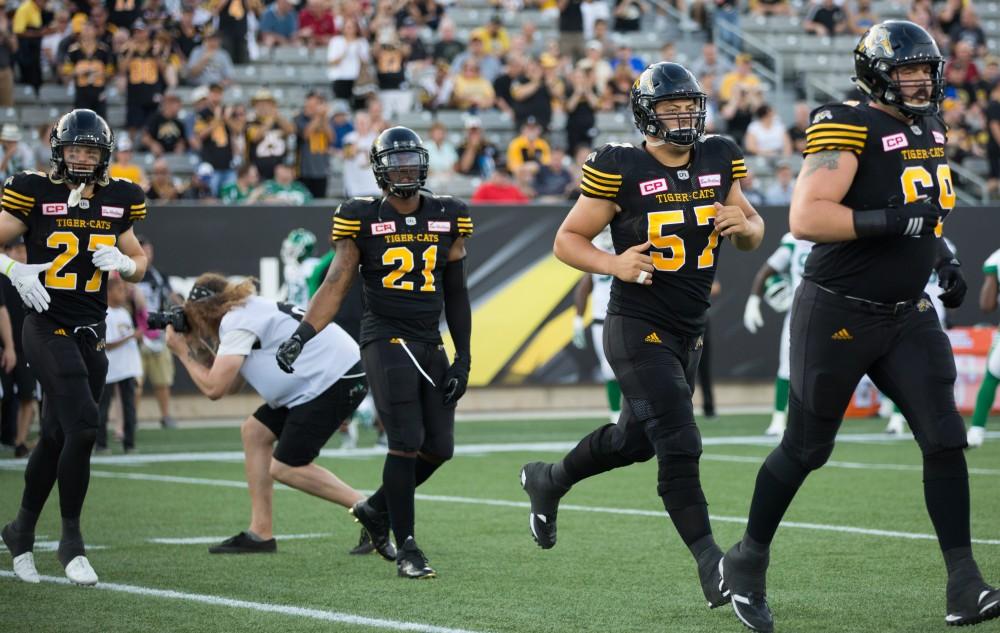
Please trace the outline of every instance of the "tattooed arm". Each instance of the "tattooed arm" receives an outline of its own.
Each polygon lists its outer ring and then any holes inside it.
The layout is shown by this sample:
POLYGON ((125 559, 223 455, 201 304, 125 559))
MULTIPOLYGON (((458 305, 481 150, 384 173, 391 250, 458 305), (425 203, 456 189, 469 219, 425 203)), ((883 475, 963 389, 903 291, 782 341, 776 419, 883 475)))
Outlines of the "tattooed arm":
POLYGON ((807 156, 794 187, 790 210, 790 230, 796 238, 819 242, 833 242, 857 239, 854 227, 854 211, 841 203, 852 183, 858 168, 858 158, 850 151, 821 151, 807 156))

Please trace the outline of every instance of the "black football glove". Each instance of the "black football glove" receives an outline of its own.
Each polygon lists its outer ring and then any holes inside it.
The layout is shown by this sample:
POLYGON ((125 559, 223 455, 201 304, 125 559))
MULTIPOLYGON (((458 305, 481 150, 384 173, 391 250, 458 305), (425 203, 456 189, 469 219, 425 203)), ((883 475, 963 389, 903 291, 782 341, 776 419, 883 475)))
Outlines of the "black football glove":
POLYGON ((447 407, 456 404, 466 391, 470 369, 470 360, 456 356, 455 360, 445 373, 443 402, 447 407))
POLYGON ((302 348, 310 339, 316 335, 316 330, 304 320, 290 338, 281 343, 276 353, 276 358, 278 366, 285 372, 290 374, 294 372, 293 364, 302 352, 302 348))
POLYGON ((855 210, 853 215, 855 233, 859 239, 874 237, 895 236, 919 236, 933 234, 942 213, 938 207, 925 200, 921 200, 896 207, 867 210, 855 210))
POLYGON ((938 285, 944 291, 938 296, 944 306, 949 309, 958 308, 962 303, 966 294, 968 287, 960 268, 960 263, 955 258, 941 265, 937 270, 938 276, 938 285))

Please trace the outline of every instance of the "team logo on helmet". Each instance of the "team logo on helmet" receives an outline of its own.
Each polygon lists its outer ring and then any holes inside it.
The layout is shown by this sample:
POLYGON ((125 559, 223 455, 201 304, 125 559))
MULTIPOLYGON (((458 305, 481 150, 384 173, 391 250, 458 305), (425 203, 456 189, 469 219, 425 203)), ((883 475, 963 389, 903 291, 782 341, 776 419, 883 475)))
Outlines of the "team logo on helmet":
POLYGON ((861 43, 861 46, 867 54, 873 56, 877 55, 880 49, 887 57, 892 57, 894 52, 890 39, 889 33, 885 26, 880 24, 872 27, 861 43))

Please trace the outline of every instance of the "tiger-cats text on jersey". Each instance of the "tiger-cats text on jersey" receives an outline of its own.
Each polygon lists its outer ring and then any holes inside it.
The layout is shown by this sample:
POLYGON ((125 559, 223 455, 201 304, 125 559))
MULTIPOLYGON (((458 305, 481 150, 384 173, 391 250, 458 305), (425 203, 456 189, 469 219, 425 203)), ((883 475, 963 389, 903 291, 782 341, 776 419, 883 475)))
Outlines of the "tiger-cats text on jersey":
POLYGON ((644 148, 625 144, 607 144, 589 156, 583 167, 581 190, 584 196, 613 201, 620 209, 610 224, 616 254, 621 254, 629 248, 650 241, 652 246, 648 252, 655 268, 650 286, 613 280, 608 313, 642 319, 682 336, 696 337, 704 331, 710 293, 718 261, 720 237, 714 230, 716 211, 715 202, 724 203, 734 182, 747 174, 742 152, 732 141, 718 136, 707 136, 693 144, 689 165, 674 168, 663 165, 644 148))
MULTIPOLYGON (((856 210, 898 207, 923 197, 940 207, 943 219, 955 205, 956 198, 951 172, 945 157, 946 127, 938 117, 919 118, 908 124, 868 104, 833 104, 817 108, 813 113, 807 135, 806 155, 822 151, 851 151, 858 157, 857 173, 841 204, 856 210)), ((936 241, 941 235, 941 224, 934 235, 913 237, 895 236, 816 244, 807 261, 804 277, 839 294, 885 303, 919 299, 939 254, 936 241)))
POLYGON ((363 312, 360 345, 387 338, 395 338, 437 344, 441 342, 439 327, 444 301, 443 276, 452 244, 459 238, 467 238, 472 235, 473 225, 465 203, 452 197, 420 194, 420 205, 413 214, 399 214, 386 199, 368 197, 351 199, 339 206, 333 219, 332 240, 352 239, 360 250, 360 270, 363 286, 363 312))
POLYGON ((92 256, 100 245, 116 246, 120 235, 130 229, 135 221, 143 219, 146 214, 145 195, 139 186, 127 180, 111 178, 106 186, 96 186, 92 197, 82 199, 78 207, 68 206, 70 190, 64 182, 55 182, 43 172, 23 172, 8 178, 4 184, 0 208, 27 225, 25 240, 28 264, 53 263, 42 276, 42 281, 52 300, 45 314, 59 324, 71 327, 101 323, 105 320, 107 308, 106 282, 108 274, 93 265, 92 256))

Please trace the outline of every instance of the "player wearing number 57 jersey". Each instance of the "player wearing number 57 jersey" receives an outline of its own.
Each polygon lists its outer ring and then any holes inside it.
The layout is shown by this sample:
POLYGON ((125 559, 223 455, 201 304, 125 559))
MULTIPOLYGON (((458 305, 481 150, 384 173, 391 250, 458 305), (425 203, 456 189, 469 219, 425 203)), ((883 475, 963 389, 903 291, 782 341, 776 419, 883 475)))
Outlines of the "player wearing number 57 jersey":
POLYGON ((614 275, 603 337, 604 352, 620 384, 624 406, 618 422, 597 428, 556 464, 537 462, 523 466, 520 480, 531 501, 530 527, 533 538, 543 549, 555 546, 558 501, 576 482, 612 469, 658 458, 657 492, 677 531, 696 560, 700 583, 711 608, 728 602, 728 590, 722 585, 717 566, 723 554, 714 541, 699 474, 701 438, 694 419, 691 384, 700 358, 710 292, 720 252, 721 237, 728 237, 740 251, 757 248, 764 233, 763 222, 741 192, 739 179, 747 174, 739 147, 723 137, 703 137, 707 98, 693 75, 680 64, 660 62, 645 69, 632 88, 631 101, 635 123, 646 139, 639 148, 626 144, 605 145, 583 164, 582 193, 557 233, 554 251, 562 261, 585 272, 614 275), (602 252, 590 240, 609 224, 615 253, 602 252))
POLYGON ((790 228, 795 237, 815 242, 793 304, 790 329, 790 392, 787 427, 779 446, 767 457, 757 476, 745 537, 725 554, 722 572, 733 594, 732 606, 740 620, 754 631, 772 632, 774 625, 765 595, 770 543, 784 514, 807 475, 827 462, 852 392, 864 374, 901 409, 923 454, 924 497, 948 570, 946 624, 974 624, 1000 615, 1000 592, 985 584, 971 552, 968 472, 963 452, 966 442, 963 420, 956 409, 953 390, 957 372, 950 345, 924 287, 933 269, 937 271, 943 305, 958 308, 967 290, 956 259, 941 237, 941 222, 955 204, 955 194, 945 154, 946 131, 937 114, 943 97, 942 57, 932 37, 918 25, 904 21, 887 21, 870 27, 854 51, 856 83, 871 99, 865 104, 825 105, 814 111, 807 133, 806 158, 790 204, 790 228))
POLYGON ((474 229, 464 203, 450 197, 421 193, 428 171, 428 154, 417 134, 405 127, 393 127, 380 134, 372 145, 370 162, 385 197, 352 199, 339 206, 333 220, 332 240, 337 254, 324 283, 314 297, 299 329, 278 349, 277 360, 285 371, 290 371, 303 346, 334 317, 359 268, 363 284, 364 310, 360 337, 361 356, 378 413, 385 427, 389 448, 383 472, 383 486, 367 500, 354 505, 351 512, 368 531, 377 549, 387 537, 384 524, 388 520, 396 538, 398 575, 410 578, 431 578, 436 575, 414 540, 414 490, 454 453, 454 407, 465 390, 470 368, 471 312, 465 278, 465 242, 474 229), (449 367, 439 331, 442 308, 455 346, 455 360, 449 367))
POLYGON ((58 481, 63 530, 57 554, 71 582, 95 585, 97 578, 86 556, 79 520, 89 481, 89 461, 98 428, 98 405, 108 369, 104 345, 107 275, 114 270, 128 281, 140 281, 148 262, 133 232, 132 224, 146 216, 144 192, 135 184, 106 175, 115 137, 105 121, 93 111, 77 109, 63 116, 51 131, 52 169, 49 173, 23 172, 6 180, 0 205, 0 244, 23 234, 27 250, 27 265, 0 255, 0 271, 7 275, 27 305, 34 310, 25 319, 22 336, 25 354, 43 389, 41 435, 26 467, 24 493, 16 520, 3 528, 2 537, 13 557, 15 575, 28 582, 39 582, 32 555, 36 521, 54 484, 58 481))

